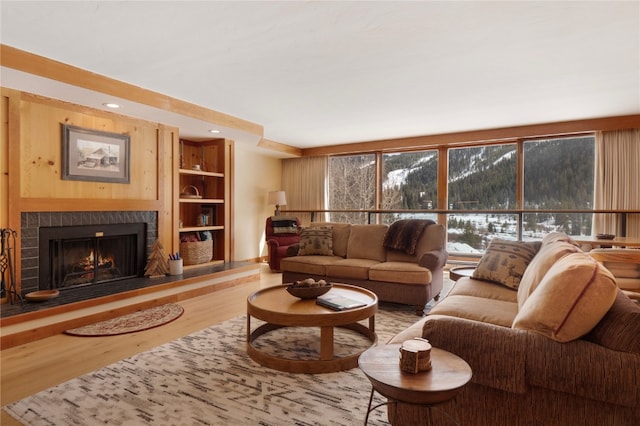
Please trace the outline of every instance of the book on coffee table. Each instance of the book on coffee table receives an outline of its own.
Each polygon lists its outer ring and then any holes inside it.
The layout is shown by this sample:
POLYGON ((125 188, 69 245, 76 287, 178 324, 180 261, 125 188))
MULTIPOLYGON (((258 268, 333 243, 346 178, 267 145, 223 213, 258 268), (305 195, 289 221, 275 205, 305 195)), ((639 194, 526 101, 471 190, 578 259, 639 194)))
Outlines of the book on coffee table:
POLYGON ((340 311, 344 310, 353 309, 359 307, 365 306, 366 303, 343 296, 335 294, 334 295, 326 294, 328 295, 319 296, 316 300, 317 304, 331 309, 340 311))

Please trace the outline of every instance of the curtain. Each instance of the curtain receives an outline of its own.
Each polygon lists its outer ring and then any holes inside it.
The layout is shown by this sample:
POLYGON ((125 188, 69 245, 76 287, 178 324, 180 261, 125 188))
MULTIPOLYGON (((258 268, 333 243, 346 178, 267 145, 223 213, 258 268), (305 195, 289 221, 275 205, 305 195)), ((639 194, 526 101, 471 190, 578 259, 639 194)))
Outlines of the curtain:
MULTIPOLYGON (((321 157, 307 157, 282 160, 282 189, 286 192, 287 202, 287 210, 310 210, 322 210, 326 209, 328 197, 328 189, 326 183, 326 177, 328 170, 328 157, 325 156, 321 157)), ((299 217, 303 225, 306 226, 311 222, 311 213, 296 213, 295 215, 299 217)), ((326 220, 325 214, 316 213, 315 217, 315 221, 321 221, 326 220)))
MULTIPOLYGON (((640 210, 640 129, 596 132, 596 166, 594 188, 594 209, 640 210)), ((595 214, 593 222, 593 234, 604 233, 610 233, 621 236, 623 231, 621 215, 616 214, 595 214)), ((640 238, 640 214, 628 214, 626 221, 626 237, 640 238)))

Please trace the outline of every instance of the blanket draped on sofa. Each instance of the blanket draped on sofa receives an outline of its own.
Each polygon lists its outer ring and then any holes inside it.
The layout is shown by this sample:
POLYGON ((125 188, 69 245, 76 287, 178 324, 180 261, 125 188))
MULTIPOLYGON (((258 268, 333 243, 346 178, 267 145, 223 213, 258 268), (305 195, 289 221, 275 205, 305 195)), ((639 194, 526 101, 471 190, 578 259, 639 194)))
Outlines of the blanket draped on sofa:
POLYGON ((388 229, 384 239, 383 246, 388 249, 401 251, 410 255, 414 255, 415 253, 417 243, 424 229, 435 222, 431 220, 411 219, 407 219, 403 220, 399 220, 391 224, 388 229))

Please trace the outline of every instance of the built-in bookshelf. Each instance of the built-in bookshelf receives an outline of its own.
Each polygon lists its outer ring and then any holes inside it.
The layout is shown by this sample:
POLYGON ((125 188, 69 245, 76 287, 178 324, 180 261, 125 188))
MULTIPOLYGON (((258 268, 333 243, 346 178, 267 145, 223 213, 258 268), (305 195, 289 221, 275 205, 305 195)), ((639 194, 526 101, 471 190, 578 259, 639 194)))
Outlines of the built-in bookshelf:
POLYGON ((230 178, 229 169, 232 141, 224 139, 218 139, 203 141, 192 141, 180 139, 178 166, 179 185, 177 197, 178 203, 178 233, 181 241, 195 234, 212 236, 213 244, 212 257, 208 262, 190 266, 195 267, 230 261, 228 234, 229 230, 227 225, 229 212, 228 198, 230 178))

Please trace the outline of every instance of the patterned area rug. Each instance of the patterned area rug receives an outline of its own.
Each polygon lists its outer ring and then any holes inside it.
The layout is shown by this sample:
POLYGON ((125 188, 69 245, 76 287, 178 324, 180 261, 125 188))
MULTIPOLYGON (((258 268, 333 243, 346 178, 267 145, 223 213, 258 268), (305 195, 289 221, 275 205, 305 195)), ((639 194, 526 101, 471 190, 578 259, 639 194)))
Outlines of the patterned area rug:
MULTIPOLYGON (((241 316, 173 341, 31 396, 2 408, 26 425, 254 425, 270 426, 291 425, 339 425, 350 426, 363 423, 371 389, 370 383, 358 368, 336 373, 311 375, 285 373, 263 367, 251 360, 246 353, 246 317, 241 316)), ((282 356, 297 358, 317 355, 317 330, 312 328, 279 329, 261 337, 258 342, 282 356)), ((382 303, 376 318, 376 331, 381 344, 420 318, 409 307, 382 303)), ((336 352, 362 349, 371 344, 348 330, 338 329, 335 334, 336 352)), ((387 425, 386 407, 374 410, 369 419, 369 425, 387 425)), ((374 404, 385 402, 376 394, 374 404)), ((252 330, 261 323, 252 319, 252 330)))
POLYGON ((105 336, 123 334, 141 331, 169 323, 181 316, 184 311, 181 305, 170 303, 163 305, 139 311, 112 319, 64 331, 68 334, 78 336, 105 336))

